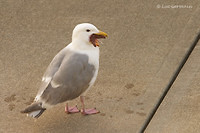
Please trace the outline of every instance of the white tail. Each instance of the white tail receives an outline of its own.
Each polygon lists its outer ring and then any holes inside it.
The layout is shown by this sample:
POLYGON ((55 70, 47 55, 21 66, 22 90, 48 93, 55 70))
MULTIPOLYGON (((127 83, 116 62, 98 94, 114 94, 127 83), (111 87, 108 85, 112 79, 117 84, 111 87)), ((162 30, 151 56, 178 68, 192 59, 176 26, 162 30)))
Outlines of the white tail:
POLYGON ((38 111, 34 111, 27 114, 27 116, 35 118, 37 118, 46 110, 36 110, 38 111))

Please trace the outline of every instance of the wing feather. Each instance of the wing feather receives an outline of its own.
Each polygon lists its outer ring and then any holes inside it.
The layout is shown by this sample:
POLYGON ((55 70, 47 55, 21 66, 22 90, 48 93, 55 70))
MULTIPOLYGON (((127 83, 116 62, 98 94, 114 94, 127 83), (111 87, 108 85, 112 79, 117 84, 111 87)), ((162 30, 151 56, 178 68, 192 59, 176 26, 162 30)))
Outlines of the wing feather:
POLYGON ((91 80, 94 75, 95 69, 94 65, 89 64, 88 62, 89 58, 87 55, 83 54, 76 53, 71 51, 66 51, 68 52, 64 57, 59 67, 52 77, 52 78, 48 85, 42 94, 41 97, 45 102, 52 105, 76 98, 77 97, 81 95, 89 86, 89 84, 91 80))

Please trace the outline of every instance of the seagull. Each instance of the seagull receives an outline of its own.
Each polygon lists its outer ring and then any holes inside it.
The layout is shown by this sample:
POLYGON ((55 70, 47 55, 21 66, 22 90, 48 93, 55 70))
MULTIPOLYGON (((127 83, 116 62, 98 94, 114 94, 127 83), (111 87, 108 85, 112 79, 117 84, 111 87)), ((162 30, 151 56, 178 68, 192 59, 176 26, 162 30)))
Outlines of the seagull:
MULTIPOLYGON (((88 23, 81 23, 76 26, 73 31, 72 36, 72 42, 60 51, 52 60, 42 78, 41 84, 38 92, 32 104, 28 106, 28 107, 21 111, 21 113, 25 113, 29 116, 34 118, 38 118, 45 110, 50 108, 57 104, 69 101, 74 99, 80 96, 80 100, 82 104, 81 114, 85 115, 96 114, 100 112, 96 108, 86 109, 84 104, 85 96, 88 91, 92 86, 97 78, 99 67, 99 49, 100 43, 98 39, 106 38, 108 36, 106 33, 99 30, 92 24, 88 23)), ((67 113, 76 113, 81 111, 75 106, 70 108, 66 102, 65 111, 67 113)))

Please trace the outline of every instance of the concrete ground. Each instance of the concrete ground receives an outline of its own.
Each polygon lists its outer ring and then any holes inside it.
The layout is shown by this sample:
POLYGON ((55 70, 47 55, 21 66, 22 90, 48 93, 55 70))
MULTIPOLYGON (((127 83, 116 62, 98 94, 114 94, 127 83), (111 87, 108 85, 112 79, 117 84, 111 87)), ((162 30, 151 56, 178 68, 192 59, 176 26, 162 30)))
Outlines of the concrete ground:
MULTIPOLYGON (((163 1, 157 0, 152 0, 148 2, 136 0, 117 0, 113 1, 103 0, 96 1, 90 0, 62 0, 58 1, 48 0, 0 0, 0 94, 0 132, 5 133, 63 133, 67 132, 82 133, 129 133, 140 132, 143 126, 169 82, 200 29, 200 9, 198 0, 189 1, 181 0, 167 0, 163 1), (64 111, 64 103, 57 106, 47 111, 37 120, 27 117, 19 112, 31 103, 38 90, 43 73, 50 62, 57 52, 71 42, 71 33, 75 25, 84 22, 89 22, 94 24, 101 30, 107 32, 109 36, 100 47, 101 51, 100 56, 100 71, 96 82, 94 86, 88 93, 86 101, 87 107, 95 107, 101 111, 100 115, 84 116, 80 114, 67 115, 64 111)), ((146 133, 165 132, 175 133, 178 132, 198 132, 200 118, 198 113, 199 97, 198 91, 199 71, 200 67, 198 57, 200 50, 198 44, 155 115, 145 131, 146 133)), ((70 106, 76 104, 80 107, 79 98, 70 102, 70 106)))
POLYGON ((200 117, 199 111, 200 107, 200 88, 199 90, 200 82, 199 83, 200 75, 200 62, 199 58, 200 54, 200 41, 197 45, 188 61, 182 70, 176 81, 170 90, 168 94, 161 105, 146 131, 148 132, 157 133, 175 133, 179 132, 184 133, 199 133, 200 123, 199 124, 200 117))

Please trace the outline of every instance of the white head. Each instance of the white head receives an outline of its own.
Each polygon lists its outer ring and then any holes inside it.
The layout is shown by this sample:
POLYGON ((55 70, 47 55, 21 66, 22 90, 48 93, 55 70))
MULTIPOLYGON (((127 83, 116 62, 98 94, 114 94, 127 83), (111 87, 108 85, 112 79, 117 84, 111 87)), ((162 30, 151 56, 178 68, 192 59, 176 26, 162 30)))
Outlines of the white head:
POLYGON ((107 37, 107 34, 103 32, 98 30, 94 25, 87 23, 81 23, 83 24, 79 24, 74 28, 72 36, 72 42, 77 41, 77 40, 79 41, 86 42, 84 43, 91 45, 92 43, 94 47, 99 46, 98 40, 96 39, 105 38, 107 37))

